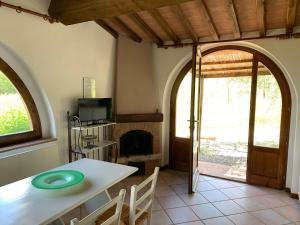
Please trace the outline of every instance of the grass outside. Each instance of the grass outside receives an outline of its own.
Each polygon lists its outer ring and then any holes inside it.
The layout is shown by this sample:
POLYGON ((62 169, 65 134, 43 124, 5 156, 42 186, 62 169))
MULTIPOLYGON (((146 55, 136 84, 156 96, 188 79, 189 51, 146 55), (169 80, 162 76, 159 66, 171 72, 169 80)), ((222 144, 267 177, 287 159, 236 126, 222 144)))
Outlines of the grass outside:
POLYGON ((32 130, 30 117, 27 110, 26 106, 23 101, 17 90, 4 74, 0 72, 0 136, 12 134, 16 133, 20 133, 32 130))

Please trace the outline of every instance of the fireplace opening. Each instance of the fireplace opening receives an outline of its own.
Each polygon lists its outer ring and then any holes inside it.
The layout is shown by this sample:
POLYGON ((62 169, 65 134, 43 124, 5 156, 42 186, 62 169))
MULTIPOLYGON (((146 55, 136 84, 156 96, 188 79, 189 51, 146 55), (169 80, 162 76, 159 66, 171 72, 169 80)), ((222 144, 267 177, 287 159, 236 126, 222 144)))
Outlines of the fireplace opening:
POLYGON ((153 135, 149 132, 142 130, 132 130, 122 135, 120 139, 120 156, 124 156, 128 157, 134 155, 148 155, 153 153, 153 135))

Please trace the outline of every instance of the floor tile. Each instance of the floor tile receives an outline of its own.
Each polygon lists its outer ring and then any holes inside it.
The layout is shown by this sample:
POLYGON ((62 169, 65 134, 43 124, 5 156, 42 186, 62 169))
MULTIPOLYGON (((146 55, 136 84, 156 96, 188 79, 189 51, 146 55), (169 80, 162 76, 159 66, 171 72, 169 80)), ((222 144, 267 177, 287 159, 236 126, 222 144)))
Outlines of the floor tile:
POLYGON ((195 205, 199 204, 208 203, 208 200, 205 198, 199 193, 195 193, 193 194, 188 194, 180 195, 179 197, 188 205, 195 205))
POLYGON ((219 179, 214 177, 204 175, 200 175, 205 181, 209 181, 219 179))
POLYGON ((166 196, 164 197, 159 197, 157 198, 159 202, 164 209, 173 208, 181 207, 186 206, 186 205, 182 199, 177 196, 166 196))
POLYGON ((198 190, 196 191, 205 191, 212 190, 216 189, 216 187, 212 185, 207 181, 201 181, 203 182, 198 182, 197 185, 196 189, 198 190))
POLYGON ((188 194, 188 184, 178 184, 174 185, 171 185, 171 188, 178 194, 188 194))
POLYGON ((271 195, 268 195, 264 196, 256 197, 255 199, 259 202, 264 205, 268 208, 272 208, 279 207, 287 205, 286 203, 281 201, 277 198, 273 198, 275 197, 271 195))
POLYGON ((237 204, 233 201, 231 200, 227 200, 229 201, 214 202, 213 205, 220 211, 225 215, 229 215, 241 213, 245 212, 245 210, 243 209, 237 204))
POLYGON ((230 220, 225 217, 217 217, 219 218, 214 218, 205 220, 202 222, 206 225, 234 225, 230 220))
POLYGON ((247 197, 247 195, 237 187, 232 188, 220 189, 221 193, 222 192, 231 199, 234 199, 247 197))
POLYGON ((215 187, 219 189, 223 188, 227 188, 236 187, 229 181, 224 180, 218 179, 220 180, 213 180, 207 181, 215 187))
POLYGON ((287 204, 288 205, 292 205, 299 204, 299 200, 297 199, 291 198, 288 193, 284 192, 283 192, 279 194, 269 195, 272 196, 274 198, 275 198, 287 204))
POLYGON ((169 217, 168 218, 167 214, 162 210, 158 211, 153 211, 152 214, 152 218, 151 225, 169 225, 173 224, 169 217))
POLYGON ((188 182, 184 179, 177 176, 168 176, 163 178, 166 183, 170 185, 175 184, 184 184, 188 182))
POLYGON ((155 210, 162 210, 162 207, 159 202, 156 198, 154 198, 152 208, 153 212, 155 210))
POLYGON ((295 222, 300 221, 300 209, 295 207, 289 206, 286 206, 282 207, 273 209, 274 211, 283 216, 289 220, 295 222))
POLYGON ((270 209, 266 209, 268 210, 264 210, 253 212, 251 212, 252 215, 256 217, 260 220, 267 225, 278 225, 289 224, 291 221, 288 220, 277 213, 270 209))
POLYGON ((249 198, 235 199, 234 202, 235 202, 239 205, 244 209, 247 211, 256 211, 266 209, 267 207, 261 203, 257 201, 257 199, 253 197, 251 199, 251 197, 249 198))
POLYGON ((155 194, 156 197, 165 196, 172 196, 176 195, 175 191, 173 191, 173 189, 168 186, 161 186, 159 187, 160 186, 156 187, 155 194))
POLYGON ((218 210, 210 203, 206 203, 208 204, 204 204, 191 206, 192 209, 201 220, 204 219, 212 218, 217 217, 223 216, 223 214, 218 210))
POLYGON ((246 186, 237 187, 242 191, 249 197, 256 196, 264 195, 268 194, 261 189, 261 188, 254 186, 248 185, 244 185, 246 186))
POLYGON ((177 225, 205 225, 200 221, 195 221, 193 222, 181 223, 177 225))
POLYGON ((234 224, 239 225, 264 225, 261 221, 252 215, 248 213, 241 213, 243 214, 238 214, 227 216, 234 224))
POLYGON ((175 224, 179 223, 183 223, 188 222, 195 221, 199 220, 197 216, 194 213, 189 207, 180 207, 182 208, 167 209, 166 212, 170 218, 175 224))
POLYGON ((230 199, 227 196, 218 190, 210 190, 212 191, 208 191, 200 192, 203 196, 211 202, 213 202, 226 200, 230 199))

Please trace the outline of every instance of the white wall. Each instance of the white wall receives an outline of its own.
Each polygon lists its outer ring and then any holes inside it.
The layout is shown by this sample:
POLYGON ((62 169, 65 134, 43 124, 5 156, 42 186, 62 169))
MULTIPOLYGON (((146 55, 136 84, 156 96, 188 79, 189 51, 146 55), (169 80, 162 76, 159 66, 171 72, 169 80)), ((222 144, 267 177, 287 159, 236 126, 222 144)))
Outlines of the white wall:
POLYGON ((118 51, 117 74, 116 88, 117 90, 117 114, 154 113, 158 107, 159 102, 155 84, 154 85, 152 54, 152 44, 145 41, 141 43, 134 42, 127 38, 120 36, 118 40, 118 51))
MULTIPOLYGON (((53 148, 59 151, 60 163, 67 161, 67 125, 66 114, 68 110, 74 111, 76 104, 76 99, 82 96, 82 76, 90 76, 96 78, 96 87, 97 97, 113 97, 113 91, 116 56, 116 40, 94 22, 89 22, 71 26, 65 26, 59 23, 53 24, 46 22, 41 18, 30 15, 24 13, 18 14, 13 10, 2 7, 0 9, 0 57, 8 61, 11 67, 16 70, 32 93, 41 117, 43 128, 43 136, 46 137, 52 136, 58 139, 57 146, 53 148), (54 131, 49 128, 50 127, 54 128, 54 131)), ((46 14, 50 0, 11 0, 7 2, 29 8, 46 14)), ((35 161, 43 160, 54 156, 45 151, 42 157, 40 153, 36 151, 36 155, 31 157, 31 165, 39 167, 35 161)), ((10 166, 13 167, 20 161, 23 156, 19 156, 14 161, 10 161, 10 166)), ((0 172, 3 168, 2 158, 0 161, 0 172)), ((11 176, 8 172, 7 176, 11 176)))
MULTIPOLYGON (((300 39, 284 40, 266 39, 268 40, 256 40, 249 42, 245 42, 225 43, 226 45, 231 44, 247 46, 260 51, 274 60, 284 73, 291 89, 292 99, 292 113, 289 146, 289 151, 286 186, 291 188, 292 193, 299 193, 299 180, 300 170, 299 166, 300 162, 300 147, 299 136, 300 128, 297 122, 300 116, 298 108, 299 101, 298 97, 300 93, 300 80, 299 73, 300 69, 299 58, 299 50, 300 39)), ((160 49, 153 47, 154 71, 155 81, 159 91, 160 109, 164 114, 164 135, 163 144, 165 164, 167 164, 169 156, 168 149, 168 143, 169 115, 170 93, 177 75, 182 68, 191 58, 191 48, 189 47, 176 49, 160 49)), ((203 45, 201 50, 205 50, 223 44, 203 45)))

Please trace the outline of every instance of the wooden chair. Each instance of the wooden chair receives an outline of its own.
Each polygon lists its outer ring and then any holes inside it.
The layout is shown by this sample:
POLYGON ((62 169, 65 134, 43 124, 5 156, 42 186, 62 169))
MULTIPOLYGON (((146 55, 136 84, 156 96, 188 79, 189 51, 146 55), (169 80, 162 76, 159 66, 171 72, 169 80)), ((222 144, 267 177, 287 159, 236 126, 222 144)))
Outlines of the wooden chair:
POLYGON ((130 205, 124 204, 123 206, 121 218, 122 222, 127 225, 142 225, 147 219, 147 225, 151 224, 152 207, 154 198, 155 189, 157 181, 159 171, 159 167, 156 167, 153 174, 140 184, 138 185, 133 185, 131 188, 130 205), (149 190, 146 191, 142 196, 138 198, 139 191, 140 192, 144 190, 147 185, 151 185, 149 190))
MULTIPOLYGON (((156 167, 154 173, 139 185, 133 185, 131 188, 130 205, 124 204, 123 205, 121 216, 121 222, 125 225, 142 225, 147 220, 147 225, 151 225, 151 213, 157 179, 159 170, 159 167, 156 167), (150 185, 150 189, 145 192, 142 196, 138 198, 138 194, 145 189, 147 185, 150 185)), ((108 215, 112 215, 114 211, 111 207, 105 214, 108 215)), ((103 220, 103 214, 98 218, 103 220)))
POLYGON ((76 218, 72 219, 70 222, 71 225, 96 225, 94 224, 101 225, 119 225, 124 223, 120 223, 120 220, 122 209, 123 204, 126 191, 127 190, 123 189, 119 192, 119 195, 115 198, 106 204, 102 207, 97 209, 93 212, 81 220, 80 221, 76 218), (106 212, 110 209, 114 209, 114 212, 110 215, 109 216, 106 212))

